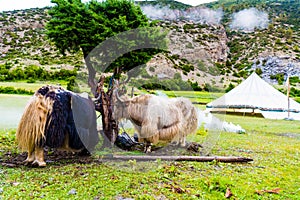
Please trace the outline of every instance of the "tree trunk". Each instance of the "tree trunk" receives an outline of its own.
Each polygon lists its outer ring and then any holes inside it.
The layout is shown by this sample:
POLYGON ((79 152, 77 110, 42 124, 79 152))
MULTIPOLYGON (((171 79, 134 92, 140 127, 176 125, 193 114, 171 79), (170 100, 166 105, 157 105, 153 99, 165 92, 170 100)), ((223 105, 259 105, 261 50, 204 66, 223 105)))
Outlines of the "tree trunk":
POLYGON ((209 162, 214 161, 221 162, 230 163, 239 162, 237 163, 250 162, 254 160, 250 158, 239 157, 235 157, 215 156, 153 156, 149 155, 141 156, 127 156, 117 155, 114 155, 110 156, 104 157, 104 159, 113 160, 123 160, 127 161, 128 160, 147 161, 154 161, 159 159, 165 161, 186 161, 205 162, 209 162))
POLYGON ((103 134, 104 138, 103 147, 112 147, 114 144, 118 134, 119 130, 117 121, 113 118, 113 105, 112 100, 113 102, 113 87, 108 88, 108 90, 105 94, 104 87, 105 76, 102 75, 98 83, 96 92, 99 96, 96 96, 97 100, 96 105, 96 110, 100 112, 102 117, 102 122, 103 134))
POLYGON ((96 92, 96 84, 95 80, 96 72, 94 68, 93 67, 92 63, 90 59, 90 57, 89 57, 87 52, 83 50, 84 57, 86 65, 88 69, 88 73, 89 75, 88 80, 88 84, 91 89, 92 94, 95 96, 96 92))

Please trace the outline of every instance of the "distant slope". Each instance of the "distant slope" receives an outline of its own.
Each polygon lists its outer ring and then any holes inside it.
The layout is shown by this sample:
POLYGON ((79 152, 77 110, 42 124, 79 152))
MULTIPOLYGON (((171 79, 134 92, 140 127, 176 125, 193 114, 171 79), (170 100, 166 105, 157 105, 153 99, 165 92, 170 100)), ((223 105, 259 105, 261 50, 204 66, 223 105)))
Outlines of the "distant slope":
MULTIPOLYGON (((283 24, 288 24, 292 25, 294 30, 299 29, 300 25, 300 1, 298 0, 245 0, 247 1, 241 0, 220 0, 206 4, 207 7, 213 8, 217 8, 222 7, 228 18, 233 13, 247 8, 254 7, 259 8, 257 9, 268 11, 271 19, 276 19, 276 21, 280 21, 283 24)), ((225 20, 230 20, 227 18, 225 18, 225 20)))
POLYGON ((183 10, 187 9, 191 7, 190 5, 183 4, 183 3, 172 0, 157 0, 155 1, 136 1, 136 3, 142 6, 148 5, 152 6, 163 7, 169 7, 171 9, 178 9, 183 10))
MULTIPOLYGON (((209 86, 224 89, 231 83, 237 84, 255 70, 266 80, 273 83, 283 83, 289 71, 290 76, 300 77, 300 43, 299 18, 300 14, 299 1, 266 1, 250 0, 244 1, 221 0, 205 5, 212 9, 223 9, 223 15, 221 23, 210 23, 204 20, 196 23, 191 20, 183 20, 179 15, 178 19, 160 21, 157 25, 169 31, 169 52, 157 55, 147 64, 144 77, 155 77, 163 80, 177 78, 195 83, 202 88, 209 86), (269 20, 265 29, 256 28, 252 31, 245 32, 232 29, 230 25, 232 21, 232 14, 253 7, 267 14, 269 20)), ((53 44, 46 38, 44 26, 49 19, 47 12, 48 7, 43 9, 32 9, 0 13, 0 60, 0 69, 5 68, 6 64, 14 67, 24 67, 30 65, 41 66, 48 70, 80 68, 84 66, 82 54, 69 54, 63 57, 53 44)), ((202 6, 192 8, 184 4, 169 0, 160 0, 158 1, 143 1, 138 3, 143 6, 147 5, 152 6, 156 9, 167 6, 191 15, 189 19, 199 12, 210 14, 215 13, 202 6)), ((293 85, 297 86, 298 80, 293 85)))

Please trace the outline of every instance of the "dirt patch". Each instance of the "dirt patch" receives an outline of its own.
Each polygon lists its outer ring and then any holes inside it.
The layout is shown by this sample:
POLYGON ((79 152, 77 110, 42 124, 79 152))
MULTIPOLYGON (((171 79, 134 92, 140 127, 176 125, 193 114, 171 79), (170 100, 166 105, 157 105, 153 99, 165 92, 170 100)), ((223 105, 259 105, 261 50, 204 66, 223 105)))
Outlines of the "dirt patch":
MULTIPOLYGON (((92 156, 80 153, 76 153, 61 151, 54 149, 50 149, 45 148, 44 152, 45 158, 47 165, 63 166, 69 164, 92 164, 96 163, 98 164, 103 162, 103 160, 95 158, 92 156)), ((196 155, 194 154, 201 155, 199 151, 202 145, 192 142, 194 143, 188 143, 186 147, 180 147, 176 145, 156 146, 152 148, 152 152, 144 155, 160 156, 171 155, 169 156, 184 155, 196 155)), ((38 166, 33 166, 29 164, 26 165, 23 161, 27 159, 27 153, 14 153, 10 151, 6 151, 0 159, 0 165, 7 167, 15 168, 23 166, 34 167, 38 166)), ((137 148, 133 150, 138 151, 143 152, 143 148, 137 148)), ((121 152, 119 153, 124 153, 121 149, 117 149, 121 152)))
MULTIPOLYGON (((46 150, 45 151, 45 160, 48 166, 48 164, 56 163, 54 164, 58 166, 69 164, 78 163, 86 164, 97 163, 101 163, 102 161, 93 158, 92 156, 82 155, 79 153, 74 153, 55 150, 54 151, 46 150)), ((4 153, 3 157, 0 160, 1 165, 7 167, 20 167, 26 165, 22 162, 27 159, 27 153, 23 153, 19 154, 8 151, 8 152, 4 153)), ((35 166, 28 165, 26 166, 33 167, 37 167, 35 166)))
POLYGON ((279 134, 276 135, 286 137, 300 139, 300 134, 294 133, 283 133, 279 134))

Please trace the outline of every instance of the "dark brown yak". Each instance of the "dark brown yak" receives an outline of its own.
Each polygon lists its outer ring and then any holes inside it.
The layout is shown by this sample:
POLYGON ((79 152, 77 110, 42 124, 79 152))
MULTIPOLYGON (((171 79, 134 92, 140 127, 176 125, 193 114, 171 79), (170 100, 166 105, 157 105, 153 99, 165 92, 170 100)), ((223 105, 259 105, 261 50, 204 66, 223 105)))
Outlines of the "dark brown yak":
POLYGON ((44 154, 43 147, 47 146, 51 148, 58 148, 70 151, 83 151, 87 153, 93 149, 98 142, 99 139, 96 127, 96 116, 93 103, 91 99, 82 97, 74 93, 65 90, 60 87, 50 86, 44 86, 35 92, 35 93, 29 102, 21 118, 16 134, 16 139, 21 150, 28 152, 28 158, 23 162, 28 163, 36 164, 39 166, 46 166, 46 162, 44 160, 44 154))

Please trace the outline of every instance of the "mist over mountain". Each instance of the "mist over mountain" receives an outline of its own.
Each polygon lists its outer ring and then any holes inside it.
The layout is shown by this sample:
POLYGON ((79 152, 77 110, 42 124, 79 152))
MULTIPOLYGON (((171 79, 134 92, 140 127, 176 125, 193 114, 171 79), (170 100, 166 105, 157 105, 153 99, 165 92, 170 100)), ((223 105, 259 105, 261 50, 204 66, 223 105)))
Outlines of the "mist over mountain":
POLYGON ((151 19, 156 20, 160 20, 179 21, 186 20, 191 21, 195 23, 199 23, 204 24, 202 23, 213 24, 218 24, 222 21, 223 13, 222 9, 213 10, 208 8, 202 7, 193 7, 186 10, 172 9, 168 6, 161 7, 158 5, 153 6, 151 5, 146 5, 141 7, 145 15, 151 19))
POLYGON ((232 20, 229 27, 232 29, 235 29, 243 31, 254 31, 255 28, 260 29, 266 29, 268 26, 270 21, 268 18, 268 13, 266 12, 259 11, 259 10, 253 7, 251 8, 242 10, 233 14, 232 16, 232 20))

